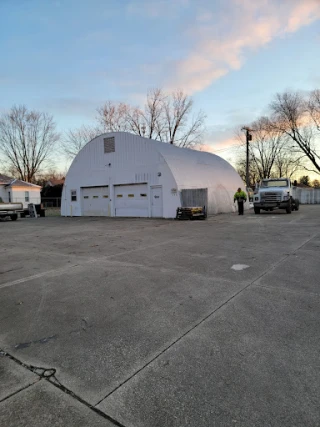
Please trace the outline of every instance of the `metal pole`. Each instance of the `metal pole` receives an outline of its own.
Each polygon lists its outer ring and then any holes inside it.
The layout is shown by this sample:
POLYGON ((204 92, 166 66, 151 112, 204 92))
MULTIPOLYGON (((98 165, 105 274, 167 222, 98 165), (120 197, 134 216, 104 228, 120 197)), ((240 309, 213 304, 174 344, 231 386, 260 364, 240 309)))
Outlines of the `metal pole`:
POLYGON ((249 137, 250 139, 249 129, 246 129, 246 184, 247 188, 248 188, 250 184, 249 179, 249 137))

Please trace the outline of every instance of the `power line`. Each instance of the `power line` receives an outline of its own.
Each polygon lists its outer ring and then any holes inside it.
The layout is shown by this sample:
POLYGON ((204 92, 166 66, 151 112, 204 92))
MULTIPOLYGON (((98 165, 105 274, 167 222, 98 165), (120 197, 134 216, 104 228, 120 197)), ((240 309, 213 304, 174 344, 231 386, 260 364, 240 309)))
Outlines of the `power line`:
POLYGON ((240 147, 241 145, 241 143, 237 143, 239 144, 235 144, 230 146, 226 148, 221 149, 213 151, 213 153, 217 153, 229 150, 230 149, 236 147, 240 147))

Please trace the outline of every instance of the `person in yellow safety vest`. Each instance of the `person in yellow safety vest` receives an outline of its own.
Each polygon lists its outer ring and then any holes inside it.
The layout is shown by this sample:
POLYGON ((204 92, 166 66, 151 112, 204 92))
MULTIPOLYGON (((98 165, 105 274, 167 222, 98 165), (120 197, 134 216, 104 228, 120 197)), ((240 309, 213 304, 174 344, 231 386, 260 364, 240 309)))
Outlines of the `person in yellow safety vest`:
POLYGON ((238 189, 234 196, 234 202, 237 201, 238 203, 238 213, 239 215, 243 215, 244 213, 244 202, 248 201, 247 200, 247 196, 245 192, 240 189, 242 188, 238 188, 238 189))

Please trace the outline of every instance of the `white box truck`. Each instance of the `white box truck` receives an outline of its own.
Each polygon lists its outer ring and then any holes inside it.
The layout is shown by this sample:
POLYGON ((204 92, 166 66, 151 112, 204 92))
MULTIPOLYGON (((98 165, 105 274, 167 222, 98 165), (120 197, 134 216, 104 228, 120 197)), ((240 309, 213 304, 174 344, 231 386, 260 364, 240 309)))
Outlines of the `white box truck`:
POLYGON ((289 178, 278 178, 276 179, 263 179, 256 187, 253 200, 255 214, 260 214, 260 210, 270 211, 277 209, 282 209, 286 210, 287 214, 291 214, 291 212, 295 210, 299 210, 299 200, 293 197, 293 190, 291 182, 289 178))

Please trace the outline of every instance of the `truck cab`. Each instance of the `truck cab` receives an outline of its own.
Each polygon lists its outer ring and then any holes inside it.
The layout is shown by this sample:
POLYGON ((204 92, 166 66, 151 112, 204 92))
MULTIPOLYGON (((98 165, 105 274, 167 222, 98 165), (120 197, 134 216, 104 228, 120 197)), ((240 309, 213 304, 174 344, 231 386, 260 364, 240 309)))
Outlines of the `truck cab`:
POLYGON ((289 214, 294 210, 299 210, 299 200, 293 198, 293 191, 291 182, 289 178, 277 178, 275 179, 263 179, 256 187, 253 201, 255 214, 260 214, 261 210, 271 211, 275 209, 284 209, 289 214))

